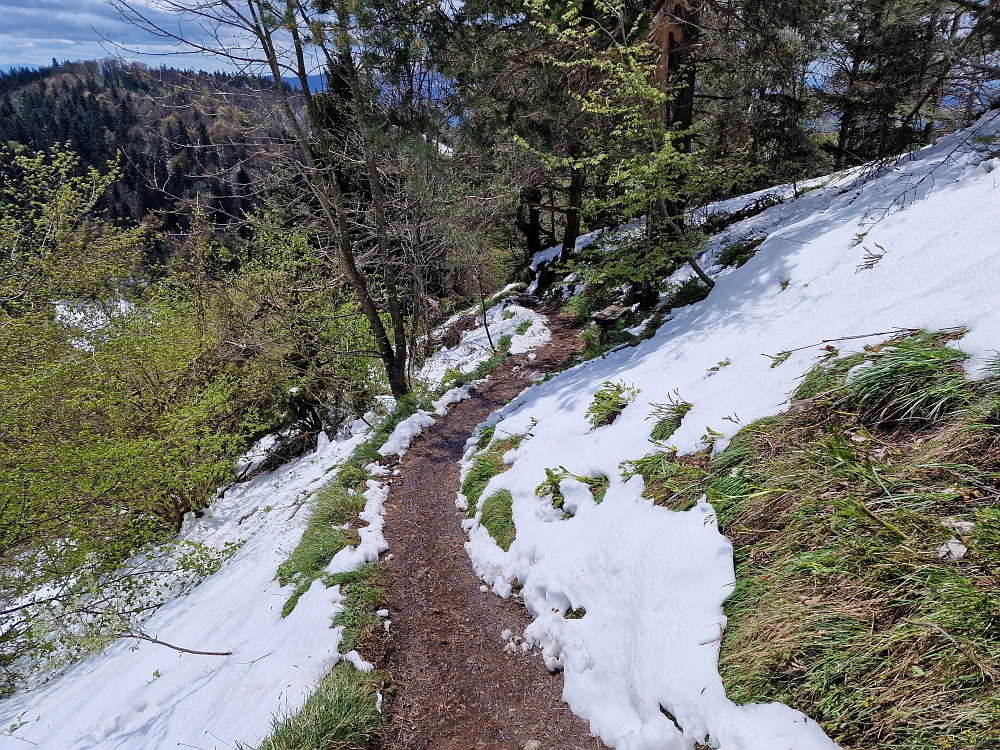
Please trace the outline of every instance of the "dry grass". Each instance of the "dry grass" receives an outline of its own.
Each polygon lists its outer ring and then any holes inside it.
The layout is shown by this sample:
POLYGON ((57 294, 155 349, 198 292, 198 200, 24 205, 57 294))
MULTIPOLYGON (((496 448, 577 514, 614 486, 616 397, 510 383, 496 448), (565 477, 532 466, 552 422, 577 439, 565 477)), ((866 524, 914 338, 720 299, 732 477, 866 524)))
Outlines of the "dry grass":
MULTIPOLYGON (((1000 748, 1000 513, 1000 455, 995 388, 963 382, 961 395, 928 401, 936 412, 919 420, 885 419, 900 413, 883 397, 877 410, 857 408, 827 388, 792 406, 788 413, 751 425, 710 465, 700 485, 716 507, 723 530, 734 542, 738 585, 725 604, 729 620, 719 665, 730 696, 739 703, 780 700, 816 718, 835 741, 849 748, 1000 748), (967 548, 960 560, 941 559, 937 549, 954 537, 967 548), (970 531, 945 527, 947 519, 974 523, 970 531)), ((898 374, 883 378, 885 393, 898 393, 908 403, 920 403, 919 382, 897 387, 898 374)), ((826 363, 823 378, 845 372, 841 362, 826 363)), ((932 359, 952 369, 955 357, 932 352, 932 359)), ((935 370, 926 376, 932 391, 944 381, 935 370)), ((942 341, 924 337, 915 345, 936 348, 942 341)))

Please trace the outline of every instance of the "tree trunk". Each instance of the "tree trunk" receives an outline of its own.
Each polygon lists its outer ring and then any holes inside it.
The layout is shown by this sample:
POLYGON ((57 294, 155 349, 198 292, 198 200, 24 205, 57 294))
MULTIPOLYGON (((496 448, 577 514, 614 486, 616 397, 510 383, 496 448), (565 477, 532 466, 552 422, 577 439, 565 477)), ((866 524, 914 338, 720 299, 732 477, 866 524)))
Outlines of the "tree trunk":
POLYGON ((586 172, 581 168, 574 167, 571 172, 570 184, 568 190, 568 209, 566 213, 566 223, 560 255, 560 262, 566 262, 576 247, 576 242, 580 234, 581 222, 581 211, 583 202, 586 172))

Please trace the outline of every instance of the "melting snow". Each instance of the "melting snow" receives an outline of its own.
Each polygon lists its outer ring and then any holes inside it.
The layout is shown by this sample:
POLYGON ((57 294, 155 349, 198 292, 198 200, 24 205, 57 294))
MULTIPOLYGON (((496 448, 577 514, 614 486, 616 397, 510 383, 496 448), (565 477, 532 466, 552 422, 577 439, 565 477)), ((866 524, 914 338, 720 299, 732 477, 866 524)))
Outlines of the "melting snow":
MULTIPOLYGON (((825 340, 858 337, 836 342, 842 353, 856 352, 901 328, 969 328, 959 344, 970 356, 968 371, 975 377, 1000 346, 1000 226, 996 221, 1000 195, 996 181, 973 146, 972 134, 997 131, 1000 112, 991 112, 974 129, 949 136, 874 176, 858 170, 816 183, 818 188, 733 226, 714 239, 704 259, 707 266, 727 239, 767 234, 756 255, 740 269, 712 268, 718 283, 706 301, 677 310, 651 340, 572 369, 531 388, 490 420, 505 434, 531 434, 512 456, 512 469, 493 479, 482 497, 506 487, 512 493, 517 539, 505 554, 475 520, 467 521, 469 553, 479 574, 499 595, 509 595, 515 577, 534 621, 525 633, 551 668, 565 670, 564 699, 609 745, 622 750, 689 750, 707 737, 722 750, 817 750, 836 747, 812 720, 781 704, 737 706, 726 698, 716 665, 725 619, 721 604, 735 584, 731 544, 719 533, 712 507, 704 501, 686 512, 674 512, 642 498, 642 478, 622 479, 619 463, 651 453, 649 416, 654 403, 667 403, 674 389, 694 405, 670 440, 683 454, 704 447, 709 428, 723 435, 714 444, 717 451, 746 423, 781 412, 800 379, 824 353, 825 340), (575 493, 576 515, 566 520, 534 491, 545 478, 544 469, 561 466, 578 475, 609 477, 611 484, 601 505, 584 492, 575 493), (584 415, 596 392, 606 380, 621 381, 642 391, 613 424, 593 430, 584 415), (583 619, 564 619, 567 609, 584 607, 583 619), (865 261, 878 244, 882 259, 866 268, 865 261), (784 351, 792 354, 774 368, 771 358, 784 351)), ((957 539, 944 554, 961 555, 957 539)))

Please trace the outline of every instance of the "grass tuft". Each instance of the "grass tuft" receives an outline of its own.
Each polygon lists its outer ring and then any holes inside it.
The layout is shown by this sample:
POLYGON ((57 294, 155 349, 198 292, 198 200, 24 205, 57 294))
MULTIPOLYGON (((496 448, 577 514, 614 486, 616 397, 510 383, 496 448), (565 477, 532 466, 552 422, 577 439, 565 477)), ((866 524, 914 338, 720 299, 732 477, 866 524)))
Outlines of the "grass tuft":
POLYGON ((512 507, 513 499, 511 493, 504 489, 489 496, 483 503, 480 522, 504 551, 508 551, 516 536, 516 531, 512 516, 512 507))
POLYGON ((259 746, 259 750, 364 750, 369 747, 376 733, 382 725, 382 716, 376 708, 377 693, 381 680, 376 673, 365 674, 346 663, 340 663, 327 674, 300 710, 293 715, 274 723, 272 735, 259 746))
POLYGON ((472 466, 462 484, 462 492, 468 500, 468 514, 471 519, 475 514, 482 494, 491 479, 501 473, 506 469, 502 459, 502 455, 490 450, 484 450, 474 456, 472 466))
POLYGON ((625 408, 639 393, 639 389, 628 386, 621 382, 617 383, 605 381, 601 388, 595 393, 594 399, 587 411, 585 416, 594 428, 609 425, 615 421, 625 408))
POLYGON ((942 417, 958 408, 969 404, 971 395, 961 363, 967 358, 963 352, 946 346, 947 337, 919 334, 893 343, 869 354, 871 366, 859 365, 852 378, 837 390, 836 407, 842 409, 856 409, 862 421, 869 425, 910 421, 931 421, 942 417))
POLYGON ((350 572, 327 576, 324 580, 326 586, 341 585, 341 593, 345 596, 344 609, 334 617, 333 627, 343 626, 344 630, 339 648, 342 653, 354 649, 363 642, 371 638, 384 636, 384 628, 381 620, 375 613, 384 596, 384 590, 376 584, 383 567, 377 564, 370 564, 350 572))
POLYGON ((965 355, 944 347, 949 335, 920 334, 871 348, 862 354, 821 363, 802 383, 790 411, 746 426, 719 457, 707 462, 692 492, 706 491, 722 528, 733 543, 738 585, 724 604, 728 622, 718 663, 729 696, 738 703, 781 701, 817 719, 836 743, 853 748, 995 748, 1000 731, 1000 521, 1000 425, 990 416, 995 382, 971 383, 957 369, 965 355), (956 537, 968 550, 959 560, 941 559, 937 549, 956 537), (845 372, 867 358, 875 363, 845 383, 845 372), (860 377, 879 368, 878 376, 859 386, 860 377))
POLYGON ((670 438, 679 427, 685 415, 693 408, 692 404, 680 398, 679 393, 676 389, 672 394, 668 394, 668 404, 651 404, 653 411, 646 419, 656 419, 656 424, 651 432, 650 439, 655 442, 663 442, 670 438))

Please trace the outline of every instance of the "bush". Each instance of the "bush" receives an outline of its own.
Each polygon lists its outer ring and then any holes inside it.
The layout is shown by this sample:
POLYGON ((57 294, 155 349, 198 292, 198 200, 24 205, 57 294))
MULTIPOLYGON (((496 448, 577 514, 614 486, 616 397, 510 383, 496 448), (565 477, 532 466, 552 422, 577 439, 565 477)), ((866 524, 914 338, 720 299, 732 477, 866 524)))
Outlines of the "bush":
POLYGON ((683 282, 675 285, 669 290, 669 294, 667 302, 667 306, 671 308, 677 308, 693 304, 703 300, 708 296, 711 290, 708 286, 704 285, 697 277, 691 277, 683 282))
POLYGON ((748 235, 724 246, 717 255, 716 262, 725 267, 741 267, 754 256, 758 248, 766 239, 766 235, 748 235))

